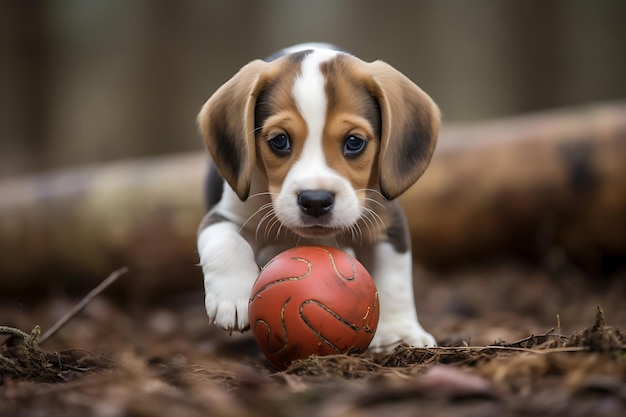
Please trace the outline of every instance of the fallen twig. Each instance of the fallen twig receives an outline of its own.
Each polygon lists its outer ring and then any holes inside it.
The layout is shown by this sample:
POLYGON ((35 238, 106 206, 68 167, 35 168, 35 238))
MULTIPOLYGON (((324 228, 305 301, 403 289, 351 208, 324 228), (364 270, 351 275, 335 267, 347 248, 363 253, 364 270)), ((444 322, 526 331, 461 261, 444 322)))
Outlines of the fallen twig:
POLYGON ((73 365, 71 361, 78 361, 81 356, 71 351, 48 353, 40 349, 39 345, 47 340, 85 308, 89 302, 112 284, 124 273, 128 272, 128 268, 124 267, 115 271, 90 292, 71 310, 58 321, 42 336, 39 324, 35 326, 29 334, 19 329, 7 326, 0 326, 0 335, 7 335, 19 341, 16 345, 0 344, 0 386, 4 376, 15 378, 41 379, 45 381, 65 380, 64 372, 71 371, 78 373, 83 373, 109 366, 106 361, 99 363, 90 363, 87 367, 73 365))
POLYGON ((39 338, 39 344, 43 343, 47 340, 66 324, 70 320, 84 309, 88 305, 90 301, 116 281, 119 277, 128 272, 128 267, 123 267, 111 273, 108 277, 92 290, 71 310, 67 313, 59 320, 39 338))

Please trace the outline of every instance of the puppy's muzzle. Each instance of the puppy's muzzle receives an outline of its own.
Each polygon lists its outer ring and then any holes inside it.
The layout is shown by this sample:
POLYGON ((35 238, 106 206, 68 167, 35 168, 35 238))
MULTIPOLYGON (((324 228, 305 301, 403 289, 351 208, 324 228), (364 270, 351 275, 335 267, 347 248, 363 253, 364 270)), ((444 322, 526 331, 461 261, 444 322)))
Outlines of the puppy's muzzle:
POLYGON ((335 199, 334 193, 326 190, 304 190, 298 194, 298 205, 302 213, 303 213, 317 219, 330 213, 334 205, 335 199))

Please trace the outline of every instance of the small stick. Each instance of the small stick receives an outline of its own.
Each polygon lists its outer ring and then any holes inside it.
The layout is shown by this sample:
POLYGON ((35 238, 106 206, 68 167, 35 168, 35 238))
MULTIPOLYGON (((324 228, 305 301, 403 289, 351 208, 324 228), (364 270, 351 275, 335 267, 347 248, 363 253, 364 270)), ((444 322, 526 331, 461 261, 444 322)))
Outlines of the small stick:
POLYGON ((39 338, 39 344, 43 343, 53 335, 66 324, 70 320, 84 309, 90 301, 116 281, 119 277, 128 272, 128 267, 123 267, 111 273, 108 277, 92 290, 71 310, 67 313, 59 320, 39 338))
POLYGON ((548 348, 544 349, 537 349, 508 346, 494 345, 489 345, 487 346, 469 346, 465 347, 455 346, 449 347, 441 346, 430 348, 416 348, 414 349, 426 352, 442 354, 450 352, 452 354, 464 351, 488 351, 493 350, 526 352, 540 354, 548 354, 556 352, 575 352, 588 350, 588 348, 581 346, 548 348))
POLYGON ((0 334, 5 334, 14 336, 18 337, 24 341, 29 340, 27 339, 31 336, 19 329, 7 326, 0 326, 0 334))

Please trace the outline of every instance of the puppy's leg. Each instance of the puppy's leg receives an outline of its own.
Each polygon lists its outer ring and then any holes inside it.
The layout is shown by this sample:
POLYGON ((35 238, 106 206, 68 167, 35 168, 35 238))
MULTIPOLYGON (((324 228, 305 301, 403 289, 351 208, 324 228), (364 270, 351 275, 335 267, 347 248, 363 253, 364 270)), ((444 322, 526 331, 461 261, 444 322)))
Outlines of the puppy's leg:
POLYGON ((404 253, 398 253, 390 242, 380 242, 374 245, 372 254, 373 258, 371 272, 378 289, 380 304, 380 317, 378 327, 374 338, 370 346, 371 351, 389 351, 400 343, 406 343, 413 346, 420 347, 437 346, 434 338, 422 328, 418 321, 414 299, 412 269, 412 256, 410 250, 404 253))
POLYGON ((198 236, 198 250, 204 275, 205 297, 205 305, 207 313, 211 322, 229 331, 244 331, 249 327, 248 310, 248 303, 251 290, 259 272, 255 259, 253 250, 248 243, 239 233, 239 226, 226 220, 208 226, 201 231, 198 236))

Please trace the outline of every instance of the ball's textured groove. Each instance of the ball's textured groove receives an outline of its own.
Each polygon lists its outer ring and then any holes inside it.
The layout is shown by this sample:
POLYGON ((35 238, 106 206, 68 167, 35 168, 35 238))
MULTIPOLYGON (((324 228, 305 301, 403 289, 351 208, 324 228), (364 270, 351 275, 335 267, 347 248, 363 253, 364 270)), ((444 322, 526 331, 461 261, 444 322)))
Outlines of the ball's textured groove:
POLYGON ((249 304, 249 309, 251 328, 261 349, 272 363, 280 368, 284 368, 294 359, 307 357, 312 354, 323 355, 336 353, 363 352, 369 345, 374 335, 378 321, 379 311, 378 294, 373 281, 363 266, 351 256, 335 248, 322 246, 301 246, 286 251, 278 255, 265 266, 254 285, 249 304))

